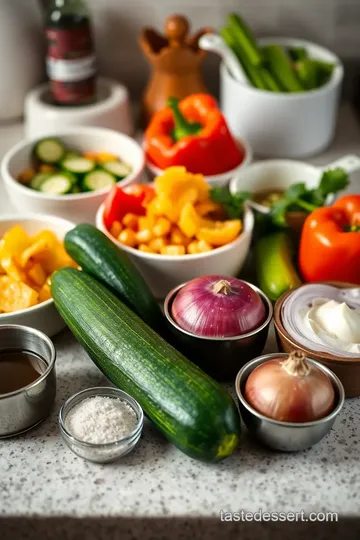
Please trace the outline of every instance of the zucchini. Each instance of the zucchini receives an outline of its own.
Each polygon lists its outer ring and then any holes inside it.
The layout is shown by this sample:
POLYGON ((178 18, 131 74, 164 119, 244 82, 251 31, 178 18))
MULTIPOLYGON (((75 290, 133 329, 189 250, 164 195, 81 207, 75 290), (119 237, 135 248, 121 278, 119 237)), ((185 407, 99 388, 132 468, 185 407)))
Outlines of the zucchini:
POLYGON ((45 138, 38 141, 35 145, 33 150, 33 154, 36 160, 40 161, 42 163, 51 164, 55 164, 59 162, 64 156, 66 151, 63 143, 55 138, 45 138))
POLYGON ((40 187, 43 182, 51 176, 51 174, 49 173, 38 173, 32 178, 29 184, 29 187, 35 190, 40 190, 40 187))
POLYGON ((148 325, 162 334, 165 327, 165 320, 158 304, 145 281, 126 253, 120 250, 106 235, 90 224, 80 224, 66 234, 64 241, 65 249, 74 261, 82 267, 84 271, 101 281, 130 308, 134 310, 148 325))
POLYGON ((116 179, 114 175, 113 175, 108 172, 100 170, 95 170, 85 175, 82 184, 82 191, 94 191, 105 188, 110 187, 116 183, 116 179))
POLYGON ((123 179, 131 173, 132 169, 129 165, 123 162, 117 161, 108 161, 102 164, 103 169, 113 175, 119 180, 123 179))
POLYGON ((86 158, 81 156, 70 156, 62 160, 61 165, 64 170, 73 174, 79 175, 83 175, 92 171, 95 167, 95 161, 86 158))
POLYGON ((71 174, 62 172, 58 172, 49 175, 40 185, 39 190, 40 192, 52 195, 64 195, 69 193, 76 182, 76 178, 71 174))
POLYGON ((301 282, 294 265, 292 261, 292 252, 290 240, 286 233, 282 232, 276 232, 264 236, 258 242, 255 247, 256 269, 257 279, 260 287, 271 301, 276 301, 283 293, 300 285, 301 282))
POLYGON ((56 306, 64 320, 94 362, 110 381, 134 397, 141 405, 145 413, 155 425, 172 443, 189 456, 206 461, 217 461, 230 455, 237 446, 240 433, 240 419, 235 403, 223 388, 159 336, 105 287, 84 272, 71 268, 63 268, 52 275, 51 291, 56 306))

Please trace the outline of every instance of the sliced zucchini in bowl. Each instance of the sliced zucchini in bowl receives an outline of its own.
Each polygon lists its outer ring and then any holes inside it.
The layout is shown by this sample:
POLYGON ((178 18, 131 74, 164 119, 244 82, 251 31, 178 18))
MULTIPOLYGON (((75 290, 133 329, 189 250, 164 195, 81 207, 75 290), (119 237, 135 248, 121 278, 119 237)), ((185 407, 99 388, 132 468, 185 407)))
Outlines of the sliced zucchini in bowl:
POLYGON ((117 180, 115 176, 108 172, 103 170, 95 170, 85 175, 82 184, 82 191, 94 191, 105 188, 110 187, 115 184, 117 180))
POLYGON ((43 163, 48 164, 55 164, 62 160, 66 152, 65 146, 62 142, 55 138, 44 138, 37 142, 34 147, 33 152, 35 159, 43 163))
POLYGON ((131 173, 132 169, 129 165, 123 162, 119 161, 108 161, 104 163, 103 162, 102 167, 103 169, 113 175, 119 180, 123 179, 131 173))
POLYGON ((94 169, 96 165, 94 161, 90 159, 79 156, 72 156, 66 157, 62 160, 61 165, 64 170, 73 174, 79 175, 83 175, 88 173, 94 169))
POLYGON ((29 187, 35 190, 40 190, 40 187, 41 185, 45 180, 51 176, 51 173, 38 173, 32 178, 29 184, 29 187))
POLYGON ((39 191, 45 194, 52 195, 64 195, 70 193, 72 189, 76 184, 76 177, 70 173, 64 172, 59 172, 48 175, 48 178, 43 181, 40 186, 39 191))

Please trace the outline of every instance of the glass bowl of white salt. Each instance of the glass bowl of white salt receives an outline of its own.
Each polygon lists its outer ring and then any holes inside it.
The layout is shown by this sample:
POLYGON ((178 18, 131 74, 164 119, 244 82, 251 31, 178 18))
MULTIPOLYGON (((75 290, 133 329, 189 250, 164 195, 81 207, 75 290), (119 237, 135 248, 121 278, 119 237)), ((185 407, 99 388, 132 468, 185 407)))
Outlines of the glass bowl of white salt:
POLYGON ((78 392, 68 399, 59 411, 59 424, 62 437, 71 450, 80 457, 93 462, 102 463, 111 462, 129 453, 138 442, 142 432, 144 415, 142 409, 136 400, 126 393, 118 389, 110 387, 95 387, 78 392))

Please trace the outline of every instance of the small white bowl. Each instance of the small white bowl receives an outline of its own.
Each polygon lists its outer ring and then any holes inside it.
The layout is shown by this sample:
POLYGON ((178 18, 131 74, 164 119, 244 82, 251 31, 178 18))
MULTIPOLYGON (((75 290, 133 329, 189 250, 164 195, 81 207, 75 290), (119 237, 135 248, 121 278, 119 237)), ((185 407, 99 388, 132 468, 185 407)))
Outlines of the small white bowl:
POLYGON ((220 67, 220 96, 221 108, 233 133, 246 139, 252 147, 255 155, 274 157, 300 158, 318 153, 327 147, 334 136, 344 70, 343 65, 338 57, 328 50, 311 42, 292 38, 274 37, 259 40, 260 45, 272 43, 286 46, 305 47, 311 57, 327 62, 335 63, 336 66, 330 79, 324 86, 307 92, 283 93, 260 90, 249 85, 244 85, 233 78, 223 63, 220 67))
POLYGON ((347 155, 331 163, 321 167, 317 167, 308 163, 294 160, 266 160, 253 163, 244 170, 239 172, 230 182, 229 189, 232 194, 241 191, 249 191, 253 193, 269 190, 275 190, 284 191, 289 188, 292 184, 303 182, 310 189, 317 187, 322 174, 325 170, 340 167, 350 174, 360 168, 360 157, 353 155, 347 155))
POLYGON ((250 248, 254 223, 254 215, 250 208, 245 207, 243 222, 243 229, 239 237, 227 245, 217 248, 212 251, 199 254, 178 256, 174 256, 146 253, 124 245, 114 239, 105 226, 103 219, 104 206, 101 205, 96 216, 96 226, 110 238, 117 246, 128 254, 141 273, 151 289, 155 297, 160 300, 165 298, 168 292, 180 284, 204 275, 219 274, 233 276, 237 276, 242 268, 250 248))
MULTIPOLYGON (((35 306, 22 310, 10 313, 0 313, 0 325, 15 324, 34 328, 44 333, 50 338, 64 329, 66 325, 58 312, 52 299, 49 299, 35 306)), ((76 226, 72 222, 52 216, 31 214, 19 215, 8 215, 0 216, 0 239, 11 228, 16 225, 20 225, 29 235, 34 235, 46 229, 54 232, 59 240, 63 240, 65 234, 76 226)))
MULTIPOLYGON (((93 192, 54 196, 39 192, 22 185, 17 180, 18 175, 25 169, 30 166, 30 153, 35 141, 22 141, 13 147, 4 157, 1 166, 1 172, 7 192, 14 207, 21 212, 28 212, 52 214, 71 220, 77 223, 84 222, 94 222, 96 211, 105 198, 109 188, 101 189, 93 192)), ((133 139, 124 134, 103 128, 85 127, 65 128, 50 135, 59 138, 67 146, 81 152, 94 151, 100 152, 105 151, 117 155, 132 167, 132 172, 118 184, 123 187, 140 181, 145 165, 144 153, 140 145, 133 139)))
MULTIPOLYGON (((246 140, 239 138, 237 138, 238 143, 244 148, 245 153, 243 161, 239 165, 233 169, 224 173, 216 175, 204 176, 207 183, 211 186, 224 186, 228 185, 229 181, 238 173, 250 164, 252 160, 252 151, 250 146, 246 140)), ((153 177, 160 176, 164 171, 156 166, 148 160, 146 160, 146 166, 149 171, 153 177)))

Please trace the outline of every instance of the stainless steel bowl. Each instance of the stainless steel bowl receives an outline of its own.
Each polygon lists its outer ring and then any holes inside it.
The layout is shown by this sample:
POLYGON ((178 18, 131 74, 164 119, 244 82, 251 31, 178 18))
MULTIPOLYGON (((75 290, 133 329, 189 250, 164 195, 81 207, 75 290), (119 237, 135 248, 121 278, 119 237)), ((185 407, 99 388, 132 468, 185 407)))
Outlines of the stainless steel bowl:
POLYGON ((107 463, 112 462, 126 455, 133 450, 140 438, 142 432, 144 416, 142 408, 137 401, 128 394, 116 388, 108 387, 94 387, 79 392, 70 397, 62 407, 59 413, 59 425, 62 437, 70 449, 78 456, 89 461, 100 463, 107 463), (133 409, 137 416, 137 425, 133 431, 114 442, 108 443, 97 444, 80 440, 73 435, 66 427, 66 417, 73 407, 85 399, 96 396, 103 396, 123 400, 133 409))
POLYGON ((44 372, 32 383, 25 387, 10 393, 0 394, 0 438, 13 436, 21 433, 35 426, 49 414, 55 398, 56 392, 55 362, 56 356, 55 348, 51 340, 43 333, 33 328, 17 325, 2 325, 0 329, 0 353, 23 350, 34 353, 42 358, 47 366, 44 372))
POLYGON ((304 423, 298 423, 282 422, 268 418, 259 413, 249 405, 244 396, 244 390, 247 379, 252 371, 258 366, 267 361, 277 358, 286 358, 289 354, 281 353, 275 353, 261 356, 247 363, 239 372, 236 378, 235 387, 238 399, 241 416, 250 433, 254 435, 260 442, 273 449, 277 450, 290 452, 303 450, 317 444, 331 429, 337 416, 342 408, 344 403, 345 395, 343 386, 341 382, 335 374, 323 365, 306 357, 307 362, 321 369, 330 379, 335 391, 336 397, 336 404, 334 410, 327 416, 317 421, 304 423))
POLYGON ((251 283, 245 282, 254 290, 258 293, 264 304, 266 311, 266 319, 263 324, 256 329, 246 334, 229 338, 215 338, 201 337, 191 333, 183 329, 177 325, 172 317, 172 304, 176 295, 179 291, 187 283, 184 283, 169 292, 164 302, 164 311, 177 347, 186 356, 211 376, 219 380, 234 380, 241 366, 242 366, 251 359, 261 354, 265 346, 268 334, 270 324, 273 314, 273 308, 271 303, 267 296, 257 287, 251 283))

